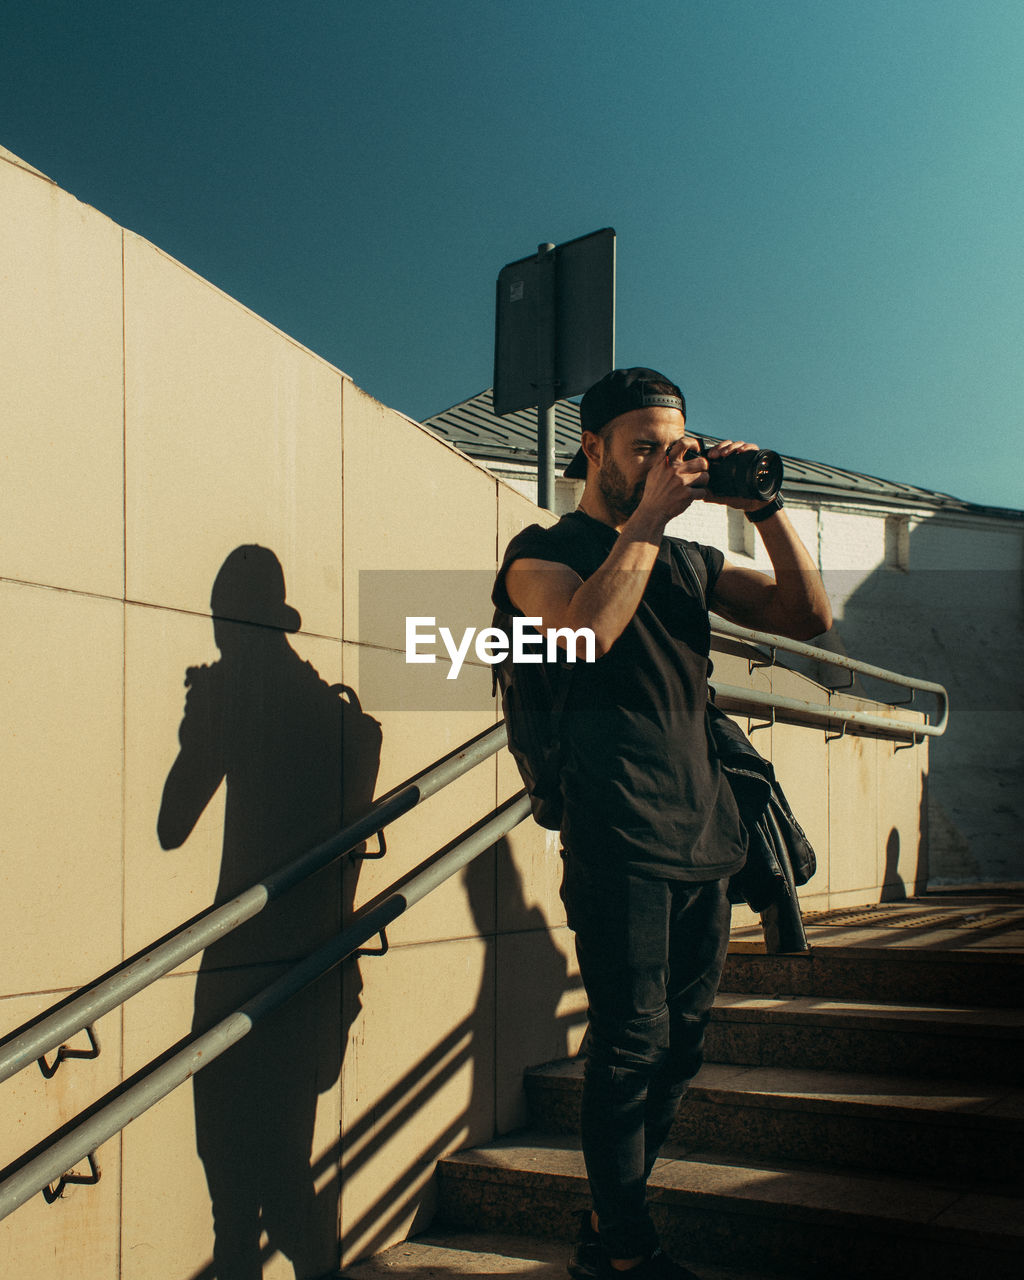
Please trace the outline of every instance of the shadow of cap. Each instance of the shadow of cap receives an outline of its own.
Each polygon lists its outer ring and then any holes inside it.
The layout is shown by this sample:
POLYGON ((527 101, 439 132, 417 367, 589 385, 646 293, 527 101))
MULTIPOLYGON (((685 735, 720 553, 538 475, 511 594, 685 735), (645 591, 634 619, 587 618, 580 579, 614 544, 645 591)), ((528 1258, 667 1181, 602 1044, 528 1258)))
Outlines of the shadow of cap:
POLYGON ((282 567, 276 555, 269 549, 258 545, 245 545, 237 548, 229 554, 217 574, 211 593, 211 611, 215 617, 251 622, 274 627, 289 632, 297 632, 301 626, 301 615, 285 602, 285 582, 282 567))

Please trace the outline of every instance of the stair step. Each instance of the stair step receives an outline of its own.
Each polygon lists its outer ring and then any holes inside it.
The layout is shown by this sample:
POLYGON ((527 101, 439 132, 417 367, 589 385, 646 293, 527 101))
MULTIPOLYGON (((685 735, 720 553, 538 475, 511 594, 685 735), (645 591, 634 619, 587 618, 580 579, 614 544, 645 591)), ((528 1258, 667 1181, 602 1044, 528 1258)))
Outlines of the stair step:
POLYGON ((1024 1078, 1024 1010, 903 1004, 899 1005, 803 996, 777 997, 719 992, 709 1024, 704 1054, 708 1061, 745 1065, 796 1067, 885 1075, 896 1074, 1017 1084, 1024 1078))
POLYGON ((802 995, 863 1001, 931 1004, 1018 1009, 1024 989, 1024 955, 1017 953, 1000 955, 990 952, 919 950, 911 946, 814 946, 812 929, 812 949, 807 955, 770 955, 735 951, 728 955, 721 985, 722 989, 764 995, 802 995))
MULTIPOLYGON (((680 1154, 670 1147, 650 1178, 651 1209, 666 1249, 684 1261, 763 1269, 771 1259, 770 1270, 788 1278, 829 1276, 831 1280, 925 1280, 1019 1280, 1024 1244, 1024 1202, 1017 1196, 978 1192, 953 1180, 909 1180, 886 1175, 844 1174, 795 1163, 756 1164, 703 1153, 680 1154)), ((438 1169, 441 1213, 446 1224, 568 1239, 571 1213, 590 1204, 582 1155, 569 1139, 525 1133, 443 1160, 438 1169)))
MULTIPOLYGON (((990 1182, 1024 1181, 1024 1091, 1000 1085, 995 1087, 952 1081, 708 1063, 694 1080, 672 1132, 672 1141, 685 1147, 733 1152, 746 1158, 817 1160, 875 1171, 928 1174, 938 1168, 952 1177, 990 1182)), ((534 1126, 548 1132, 577 1134, 583 1071, 581 1059, 546 1064, 527 1073, 525 1083, 534 1126)))
MULTIPOLYGON (((395 1246, 374 1258, 347 1268, 342 1273, 344 1280, 432 1280, 454 1276, 479 1277, 501 1275, 531 1277, 541 1280, 564 1280, 570 1239, 556 1240, 473 1231, 447 1233, 431 1231, 427 1234, 395 1246)), ((702 1280, 775 1280, 767 1272, 703 1265, 697 1271, 702 1280)))

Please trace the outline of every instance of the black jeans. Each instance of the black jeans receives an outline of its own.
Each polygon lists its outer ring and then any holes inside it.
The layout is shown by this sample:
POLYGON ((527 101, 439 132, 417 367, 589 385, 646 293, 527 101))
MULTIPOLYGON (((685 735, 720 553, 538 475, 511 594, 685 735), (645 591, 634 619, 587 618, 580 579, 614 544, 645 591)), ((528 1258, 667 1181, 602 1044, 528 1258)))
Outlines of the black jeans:
POLYGON ((705 1027, 721 975, 728 944, 731 908, 726 896, 727 880, 688 882, 601 871, 571 853, 565 853, 562 892, 570 927, 575 933, 581 975, 589 1003, 581 1125, 583 1150, 601 1237, 611 1257, 627 1259, 648 1254, 658 1243, 647 1205, 646 1184, 688 1084, 702 1064, 705 1027))

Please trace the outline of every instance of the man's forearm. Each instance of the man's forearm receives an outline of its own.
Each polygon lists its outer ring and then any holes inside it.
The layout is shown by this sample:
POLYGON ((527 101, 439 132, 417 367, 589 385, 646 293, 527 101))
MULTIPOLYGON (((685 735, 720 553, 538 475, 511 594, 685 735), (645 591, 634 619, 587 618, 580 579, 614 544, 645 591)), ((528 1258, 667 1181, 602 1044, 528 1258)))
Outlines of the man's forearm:
POLYGON ((621 529, 618 539, 603 564, 579 586, 569 603, 565 625, 573 628, 588 627, 594 632, 598 657, 609 650, 631 621, 640 603, 658 553, 664 530, 664 522, 639 507, 621 529))
POLYGON ((781 510, 768 520, 760 522, 757 527, 775 574, 775 586, 765 606, 767 629, 789 635, 797 632, 805 639, 828 630, 832 621, 831 607, 818 568, 794 528, 785 511, 781 510))

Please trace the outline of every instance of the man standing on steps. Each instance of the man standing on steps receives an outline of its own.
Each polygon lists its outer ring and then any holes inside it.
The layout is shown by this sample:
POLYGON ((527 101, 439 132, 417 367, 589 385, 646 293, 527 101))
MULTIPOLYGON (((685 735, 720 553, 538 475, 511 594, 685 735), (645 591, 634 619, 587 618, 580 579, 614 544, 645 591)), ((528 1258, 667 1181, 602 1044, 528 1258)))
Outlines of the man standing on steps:
POLYGON ((782 501, 713 496, 708 487, 708 461, 757 447, 727 440, 700 456, 700 441, 687 435, 683 394, 673 382, 649 368, 615 370, 589 389, 580 404, 581 448, 565 474, 587 478, 580 506, 549 529, 533 525, 512 539, 495 583, 494 601, 506 613, 541 619, 544 627, 594 631, 597 661, 576 663, 560 726, 563 868, 562 892, 589 1004, 581 1130, 594 1211, 583 1216, 568 1268, 577 1277, 683 1280, 693 1274, 661 1252, 647 1205, 647 1183, 684 1091, 701 1065, 705 1026, 722 970, 729 937, 728 880, 745 862, 745 837, 732 794, 709 747, 705 727, 711 637, 705 599, 717 613, 742 625, 807 640, 831 626, 831 609, 817 569, 782 509, 782 501), (686 555, 673 554, 664 526, 698 499, 740 508, 757 527, 774 569, 775 578, 728 563, 717 549, 689 543, 686 555), (686 569, 686 557, 707 585, 703 594, 686 569))

